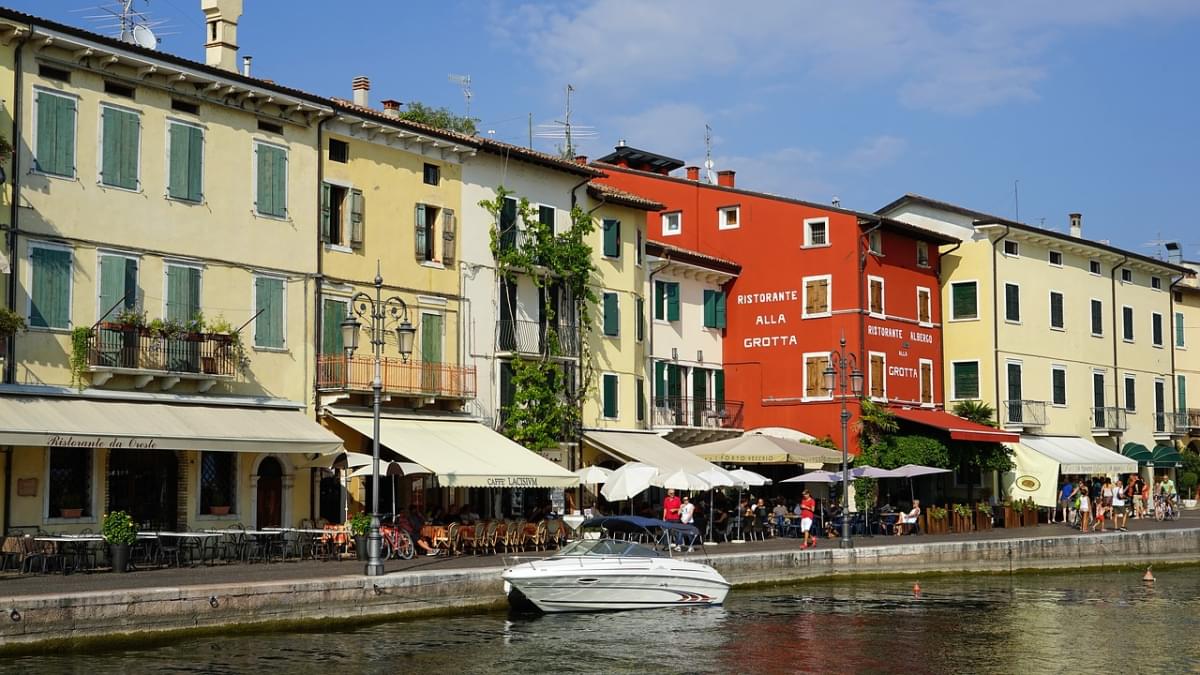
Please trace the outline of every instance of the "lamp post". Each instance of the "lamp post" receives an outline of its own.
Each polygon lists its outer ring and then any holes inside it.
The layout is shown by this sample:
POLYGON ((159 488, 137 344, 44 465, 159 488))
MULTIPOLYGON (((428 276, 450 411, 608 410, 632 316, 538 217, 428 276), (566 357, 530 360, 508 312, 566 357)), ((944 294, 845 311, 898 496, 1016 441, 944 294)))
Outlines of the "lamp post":
POLYGON ((382 353, 389 325, 393 325, 402 362, 407 362, 412 352, 416 330, 409 320, 407 304, 397 296, 382 299, 383 282, 380 265, 377 261, 377 274, 374 280, 374 298, 364 292, 357 292, 349 301, 353 312, 348 312, 341 324, 344 350, 348 361, 358 347, 360 328, 364 325, 355 316, 365 319, 372 347, 374 371, 372 380, 373 402, 372 473, 372 509, 370 526, 368 534, 368 558, 365 569, 366 576, 381 576, 384 572, 384 565, 381 556, 382 542, 379 511, 380 426, 382 391, 382 353))
POLYGON ((848 426, 851 415, 847 407, 847 395, 852 394, 856 399, 862 395, 863 373, 857 366, 855 354, 846 352, 846 342, 843 331, 840 338, 838 349, 831 353, 830 362, 824 370, 824 388, 827 394, 833 395, 835 388, 841 401, 840 421, 841 425, 842 453, 843 519, 840 548, 852 548, 853 544, 849 533, 849 482, 848 457, 848 426))

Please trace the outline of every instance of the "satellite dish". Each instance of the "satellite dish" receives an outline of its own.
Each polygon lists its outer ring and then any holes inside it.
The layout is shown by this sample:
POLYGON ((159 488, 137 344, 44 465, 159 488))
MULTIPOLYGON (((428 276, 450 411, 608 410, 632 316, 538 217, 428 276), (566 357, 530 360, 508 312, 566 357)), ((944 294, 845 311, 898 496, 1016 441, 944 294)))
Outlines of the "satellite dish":
POLYGON ((158 41, 152 30, 147 26, 140 24, 135 24, 132 29, 132 40, 134 44, 147 49, 156 49, 158 45, 158 41))

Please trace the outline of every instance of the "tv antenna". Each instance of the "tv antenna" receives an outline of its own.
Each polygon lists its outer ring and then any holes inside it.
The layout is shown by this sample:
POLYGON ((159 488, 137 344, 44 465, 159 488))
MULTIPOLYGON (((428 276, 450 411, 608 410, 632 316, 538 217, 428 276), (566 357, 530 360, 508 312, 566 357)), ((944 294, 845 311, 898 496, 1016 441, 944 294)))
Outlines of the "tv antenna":
POLYGON ((574 140, 578 138, 593 138, 598 134, 594 126, 573 124, 571 120, 572 113, 571 96, 575 88, 569 83, 566 87, 566 103, 564 121, 556 120, 552 123, 538 125, 539 131, 534 136, 542 138, 562 139, 565 143, 559 146, 559 152, 565 158, 574 160, 575 154, 574 140))
POLYGON ((469 120, 470 116, 471 101, 473 96, 471 88, 471 77, 469 74, 463 75, 451 73, 448 77, 449 81, 459 84, 462 90, 466 107, 465 115, 469 120))
MULTIPOLYGON (((151 20, 145 13, 134 8, 136 0, 118 0, 110 6, 101 6, 93 9, 101 13, 83 17, 96 22, 99 30, 116 32, 118 40, 147 49, 157 49, 162 35, 172 35, 176 33, 164 33, 160 29, 166 26, 166 20, 151 20)), ((150 0, 141 0, 148 6, 150 0)))
POLYGON ((1159 231, 1157 234, 1157 238, 1143 243, 1141 248, 1154 249, 1155 251, 1155 257, 1161 260, 1166 258, 1165 251, 1168 244, 1175 243, 1171 240, 1162 239, 1162 235, 1159 231))
POLYGON ((705 126, 705 135, 706 157, 704 164, 705 170, 705 179, 708 184, 716 184, 714 169, 714 164, 711 151, 712 147, 711 126, 707 124, 705 126))

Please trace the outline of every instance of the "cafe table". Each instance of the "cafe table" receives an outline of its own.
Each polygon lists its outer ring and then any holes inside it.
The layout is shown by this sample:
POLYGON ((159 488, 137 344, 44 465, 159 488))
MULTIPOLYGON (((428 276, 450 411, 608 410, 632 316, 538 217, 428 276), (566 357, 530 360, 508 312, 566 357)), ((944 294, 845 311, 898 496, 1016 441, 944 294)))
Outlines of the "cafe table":
MULTIPOLYGON (((235 537, 247 536, 252 538, 257 546, 264 562, 269 562, 269 549, 272 539, 283 535, 283 531, 278 529, 252 529, 226 528, 224 529, 210 529, 204 531, 206 532, 235 537)), ((242 558, 248 560, 250 550, 246 549, 242 558)), ((235 545, 240 545, 242 541, 235 541, 235 545)))
MULTIPOLYGON (((51 544, 54 556, 62 556, 62 570, 64 574, 82 569, 83 563, 87 556, 88 544, 105 541, 102 535, 46 535, 34 537, 34 541, 51 544), (69 568, 67 564, 68 557, 73 561, 69 568)), ((45 557, 43 557, 43 573, 45 570, 45 557)))

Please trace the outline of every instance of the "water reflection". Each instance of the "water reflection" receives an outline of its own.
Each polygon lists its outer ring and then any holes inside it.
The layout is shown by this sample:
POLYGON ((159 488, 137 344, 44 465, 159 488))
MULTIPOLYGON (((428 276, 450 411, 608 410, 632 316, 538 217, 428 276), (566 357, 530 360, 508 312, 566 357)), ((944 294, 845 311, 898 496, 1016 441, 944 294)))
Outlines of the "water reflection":
POLYGON ((731 593, 726 607, 599 614, 541 615, 491 614, 391 622, 352 630, 285 634, 243 634, 186 641, 140 650, 11 659, 0 665, 0 672, 85 673, 89 675, 144 672, 283 673, 554 672, 780 672, 1031 673, 1113 669, 1125 672, 1184 672, 1200 670, 1200 649, 1193 637, 1200 626, 1200 568, 1162 570, 1154 586, 1144 585, 1139 571, 924 579, 918 596, 909 580, 843 580, 731 593), (1137 668, 1124 666, 1135 656, 1137 668))

